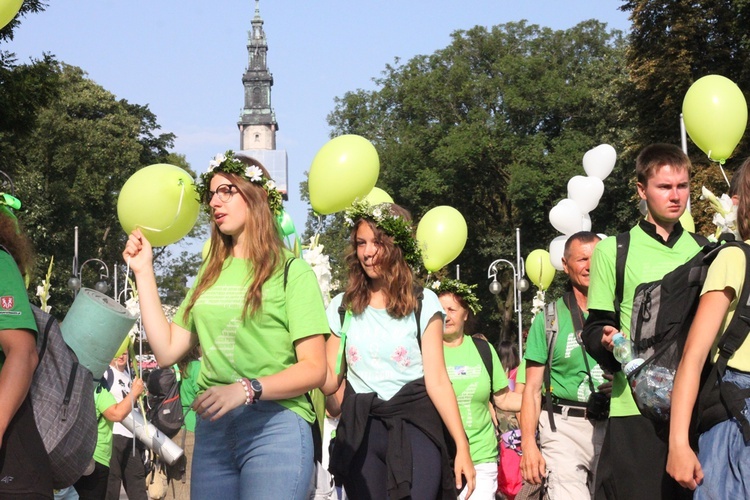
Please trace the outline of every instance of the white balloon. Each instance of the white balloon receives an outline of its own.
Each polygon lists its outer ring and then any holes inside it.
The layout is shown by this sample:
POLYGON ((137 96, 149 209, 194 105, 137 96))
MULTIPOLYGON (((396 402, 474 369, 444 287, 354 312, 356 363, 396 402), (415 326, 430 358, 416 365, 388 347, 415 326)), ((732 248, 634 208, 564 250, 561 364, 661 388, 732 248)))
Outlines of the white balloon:
POLYGON ((567 198, 557 203, 549 212, 549 220, 553 227, 563 234, 568 235, 575 233, 582 230, 583 216, 575 201, 567 198))
POLYGON ((568 236, 563 235, 555 238, 550 242, 549 248, 550 260, 554 268, 559 271, 563 271, 562 259, 564 255, 564 249, 568 236))
POLYGON ((581 227, 581 231, 591 231, 592 226, 592 222, 589 214, 583 214, 582 219, 581 227))
POLYGON ((588 176, 595 177, 604 180, 612 171, 615 165, 617 155, 615 150, 610 144, 602 144, 586 152, 583 158, 583 167, 588 176))
POLYGON ((567 186, 569 198, 575 201, 582 213, 588 213, 597 207, 604 191, 604 184, 602 180, 596 177, 574 176, 568 182, 567 186))

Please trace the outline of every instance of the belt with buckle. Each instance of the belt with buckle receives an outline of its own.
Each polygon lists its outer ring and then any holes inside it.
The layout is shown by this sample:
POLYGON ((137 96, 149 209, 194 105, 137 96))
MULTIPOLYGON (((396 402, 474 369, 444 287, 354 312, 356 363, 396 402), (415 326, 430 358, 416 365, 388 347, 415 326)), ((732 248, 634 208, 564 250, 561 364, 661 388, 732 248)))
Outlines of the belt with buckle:
POLYGON ((585 408, 569 406, 557 405, 553 405, 553 413, 559 414, 563 414, 563 407, 567 408, 567 416, 586 418, 586 410, 585 408))

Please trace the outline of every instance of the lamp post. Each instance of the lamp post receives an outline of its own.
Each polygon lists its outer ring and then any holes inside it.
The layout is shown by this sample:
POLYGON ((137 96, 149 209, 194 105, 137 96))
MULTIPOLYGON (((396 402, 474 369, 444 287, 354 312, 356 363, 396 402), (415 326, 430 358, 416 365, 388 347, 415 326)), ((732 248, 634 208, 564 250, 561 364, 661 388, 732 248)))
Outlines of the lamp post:
POLYGON ((68 288, 72 290, 75 297, 82 286, 82 272, 85 265, 91 262, 97 262, 100 266, 100 280, 94 285, 94 289, 101 293, 106 293, 109 289, 109 285, 106 280, 109 278, 109 269, 105 262, 99 259, 94 258, 88 259, 82 263, 79 268, 78 261, 78 226, 74 227, 74 254, 72 268, 72 274, 68 281, 68 288))
POLYGON ((497 279, 498 270, 497 266, 501 264, 507 264, 513 270, 514 310, 517 316, 518 332, 518 343, 519 357, 523 356, 522 310, 521 293, 529 289, 529 282, 524 278, 525 270, 520 251, 520 229, 516 227, 516 261, 515 266, 511 261, 504 259, 497 259, 490 264, 488 268, 487 275, 488 279, 492 279, 488 288, 492 294, 497 295, 501 292, 502 288, 501 284, 497 279))

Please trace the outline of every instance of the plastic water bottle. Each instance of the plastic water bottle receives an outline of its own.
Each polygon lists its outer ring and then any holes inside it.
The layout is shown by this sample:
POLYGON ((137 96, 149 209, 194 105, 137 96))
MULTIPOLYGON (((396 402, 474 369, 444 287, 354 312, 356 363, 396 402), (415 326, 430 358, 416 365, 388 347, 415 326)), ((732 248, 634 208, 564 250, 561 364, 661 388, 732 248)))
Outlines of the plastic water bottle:
POLYGON ((626 339, 621 332, 617 332, 613 337, 613 341, 614 345, 613 352, 614 357, 622 364, 624 374, 628 376, 645 361, 641 358, 633 358, 632 345, 630 341, 626 339))

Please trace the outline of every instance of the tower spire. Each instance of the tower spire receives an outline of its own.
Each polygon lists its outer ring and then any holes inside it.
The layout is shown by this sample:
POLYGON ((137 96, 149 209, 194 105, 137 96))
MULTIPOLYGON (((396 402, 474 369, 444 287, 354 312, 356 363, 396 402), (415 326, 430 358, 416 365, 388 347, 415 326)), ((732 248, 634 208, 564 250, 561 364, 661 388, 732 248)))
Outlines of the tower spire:
POLYGON ((268 69, 267 62, 268 45, 263 26, 264 22, 260 15, 259 0, 256 0, 254 16, 251 22, 251 29, 248 33, 247 49, 248 53, 248 65, 242 79, 244 90, 244 105, 238 123, 240 134, 240 149, 276 149, 276 140, 275 136, 278 129, 275 114, 271 105, 271 88, 273 84, 273 77, 268 69))

